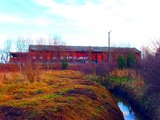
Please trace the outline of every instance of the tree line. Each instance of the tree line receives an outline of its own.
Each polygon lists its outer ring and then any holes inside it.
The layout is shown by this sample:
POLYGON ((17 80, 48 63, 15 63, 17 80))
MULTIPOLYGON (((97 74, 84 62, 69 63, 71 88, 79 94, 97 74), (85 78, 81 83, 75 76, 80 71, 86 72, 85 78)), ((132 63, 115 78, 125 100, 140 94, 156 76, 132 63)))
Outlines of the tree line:
POLYGON ((13 40, 9 39, 5 40, 3 44, 3 48, 1 49, 0 50, 0 63, 8 63, 9 61, 10 53, 12 50, 18 52, 27 52, 29 48, 29 45, 34 44, 42 45, 45 44, 57 46, 60 45, 65 45, 65 43, 61 40, 61 36, 55 34, 53 37, 48 37, 50 38, 46 39, 42 37, 36 40, 35 41, 29 38, 19 37, 18 36, 17 40, 13 40))

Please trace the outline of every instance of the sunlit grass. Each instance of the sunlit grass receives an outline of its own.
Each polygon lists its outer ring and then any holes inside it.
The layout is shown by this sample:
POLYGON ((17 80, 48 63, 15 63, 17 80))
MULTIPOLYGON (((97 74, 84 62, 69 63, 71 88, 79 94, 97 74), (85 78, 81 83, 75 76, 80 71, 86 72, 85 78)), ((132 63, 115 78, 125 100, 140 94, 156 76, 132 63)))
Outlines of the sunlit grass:
POLYGON ((25 109, 31 111, 29 115, 31 118, 37 116, 38 113, 41 116, 47 116, 44 114, 51 114, 55 116, 60 116, 65 119, 93 119, 100 118, 98 119, 110 118, 115 115, 106 112, 106 106, 103 105, 103 103, 110 104, 112 107, 109 109, 119 110, 114 101, 111 97, 110 93, 104 88, 97 84, 83 79, 83 75, 81 72, 66 70, 62 71, 42 71, 39 77, 39 81, 29 81, 25 75, 18 72, 4 73, 0 73, 1 78, 0 79, 0 106, 6 106, 17 107, 20 109, 25 109))
POLYGON ((96 82, 102 85, 102 84, 106 86, 110 89, 115 89, 113 88, 118 87, 123 90, 127 91, 132 95, 133 95, 137 98, 139 98, 143 96, 145 88, 145 84, 144 81, 140 75, 134 70, 126 70, 128 69, 120 70, 116 69, 110 73, 108 77, 109 78, 104 81, 103 82, 101 77, 97 76, 94 74, 92 74, 85 76, 86 79, 96 82))
MULTIPOLYGON (((141 77, 137 70, 133 69, 125 69, 121 70, 115 69, 112 71, 110 71, 109 75, 104 80, 102 76, 99 76, 95 74, 91 74, 87 75, 84 77, 85 79, 93 81, 103 86, 104 86, 111 91, 117 93, 124 98, 130 102, 132 106, 136 107, 140 111, 145 113, 143 114, 149 117, 153 117, 153 118, 159 115, 159 96, 158 87, 156 90, 155 86, 151 86, 153 85, 147 83, 145 79, 141 77), (149 88, 149 92, 148 90, 149 88), (155 92, 156 91, 158 92, 155 92)), ((98 109, 100 109, 99 106, 98 109)))

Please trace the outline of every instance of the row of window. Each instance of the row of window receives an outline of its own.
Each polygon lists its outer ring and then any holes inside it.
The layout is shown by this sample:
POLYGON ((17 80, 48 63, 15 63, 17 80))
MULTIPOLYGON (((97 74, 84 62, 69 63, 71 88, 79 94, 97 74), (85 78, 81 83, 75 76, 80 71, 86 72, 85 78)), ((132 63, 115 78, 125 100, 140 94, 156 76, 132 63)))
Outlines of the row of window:
MULTIPOLYGON (((87 60, 89 58, 87 57, 75 57, 69 56, 65 58, 68 60, 73 60, 71 59, 80 60, 87 60)), ((43 60, 44 59, 51 60, 51 58, 49 57, 45 57, 45 58, 42 56, 38 56, 40 57, 33 56, 32 59, 36 59, 43 60)), ((56 57, 52 57, 52 60, 56 60, 58 58, 56 57)), ((65 57, 60 57, 60 59, 63 59, 65 57)))

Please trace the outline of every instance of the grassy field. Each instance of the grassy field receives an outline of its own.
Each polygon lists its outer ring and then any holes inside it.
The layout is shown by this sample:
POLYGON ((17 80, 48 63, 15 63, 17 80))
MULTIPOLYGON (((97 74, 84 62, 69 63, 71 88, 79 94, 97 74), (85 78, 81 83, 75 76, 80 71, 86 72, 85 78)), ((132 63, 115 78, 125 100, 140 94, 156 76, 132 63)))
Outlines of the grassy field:
POLYGON ((122 114, 108 91, 103 87, 95 83, 83 79, 83 74, 79 72, 66 70, 67 71, 41 71, 41 72, 36 81, 32 81, 28 80, 26 76, 17 72, 5 73, 0 73, 0 119, 42 119, 53 120, 51 119, 57 120, 98 120, 123 120, 122 114))

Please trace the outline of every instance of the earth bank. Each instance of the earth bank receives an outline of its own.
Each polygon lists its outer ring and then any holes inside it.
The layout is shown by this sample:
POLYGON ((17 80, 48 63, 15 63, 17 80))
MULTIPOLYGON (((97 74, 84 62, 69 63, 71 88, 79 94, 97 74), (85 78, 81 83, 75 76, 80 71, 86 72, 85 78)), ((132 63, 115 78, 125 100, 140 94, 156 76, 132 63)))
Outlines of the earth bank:
POLYGON ((95 83, 83 79, 83 74, 79 72, 66 70, 67 71, 43 71, 41 75, 39 80, 32 83, 27 80, 24 75, 23 77, 20 73, 9 73, 5 76, 5 80, 2 79, 0 83, 0 119, 8 120, 13 119, 19 120, 22 119, 49 120, 47 119, 62 120, 81 120, 79 119, 88 120, 123 120, 123 115, 108 91, 103 87, 95 83))

